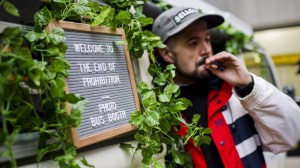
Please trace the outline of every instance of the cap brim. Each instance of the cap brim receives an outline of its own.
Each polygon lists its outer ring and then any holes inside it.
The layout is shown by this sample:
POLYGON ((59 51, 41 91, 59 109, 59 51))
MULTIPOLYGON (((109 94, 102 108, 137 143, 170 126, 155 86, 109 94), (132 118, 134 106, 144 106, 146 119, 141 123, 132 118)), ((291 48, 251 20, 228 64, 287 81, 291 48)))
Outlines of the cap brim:
MULTIPOLYGON (((200 15, 196 17, 192 18, 187 21, 186 21, 178 26, 177 28, 172 31, 168 33, 167 37, 170 37, 176 34, 181 31, 187 27, 191 24, 197 21, 198 20, 203 20, 207 23, 207 27, 208 29, 216 27, 220 25, 224 22, 224 18, 222 16, 214 14, 206 14, 204 15, 200 15)), ((167 39, 163 39, 164 43, 167 39)))

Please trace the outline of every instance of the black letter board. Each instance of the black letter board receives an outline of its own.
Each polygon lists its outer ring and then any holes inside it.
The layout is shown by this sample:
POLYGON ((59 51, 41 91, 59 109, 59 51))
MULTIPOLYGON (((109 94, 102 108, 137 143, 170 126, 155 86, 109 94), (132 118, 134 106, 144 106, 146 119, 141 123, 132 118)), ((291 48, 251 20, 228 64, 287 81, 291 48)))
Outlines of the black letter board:
POLYGON ((70 92, 78 94, 84 97, 87 101, 87 105, 82 115, 82 120, 80 128, 71 128, 71 136, 74 143, 78 148, 114 137, 134 130, 136 127, 129 124, 130 113, 140 109, 139 102, 130 58, 126 46, 115 42, 125 40, 125 34, 123 29, 113 29, 106 27, 92 27, 86 24, 76 23, 61 21, 52 21, 47 28, 48 32, 54 27, 64 28, 66 40, 68 47, 66 54, 66 58, 71 64, 70 74, 67 79, 66 92, 70 92))

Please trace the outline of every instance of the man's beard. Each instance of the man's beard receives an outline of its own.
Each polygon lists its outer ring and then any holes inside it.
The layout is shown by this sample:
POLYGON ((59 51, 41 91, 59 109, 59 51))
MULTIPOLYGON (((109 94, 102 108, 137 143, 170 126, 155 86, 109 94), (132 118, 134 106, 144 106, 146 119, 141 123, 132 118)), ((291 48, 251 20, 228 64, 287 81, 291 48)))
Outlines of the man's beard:
POLYGON ((212 75, 212 74, 209 70, 203 69, 200 71, 198 71, 199 67, 204 65, 205 64, 205 60, 209 57, 207 56, 203 56, 203 58, 199 61, 195 63, 195 70, 193 72, 187 73, 183 71, 180 67, 181 66, 176 66, 177 68, 177 74, 184 77, 191 79, 195 81, 201 81, 209 79, 212 75))

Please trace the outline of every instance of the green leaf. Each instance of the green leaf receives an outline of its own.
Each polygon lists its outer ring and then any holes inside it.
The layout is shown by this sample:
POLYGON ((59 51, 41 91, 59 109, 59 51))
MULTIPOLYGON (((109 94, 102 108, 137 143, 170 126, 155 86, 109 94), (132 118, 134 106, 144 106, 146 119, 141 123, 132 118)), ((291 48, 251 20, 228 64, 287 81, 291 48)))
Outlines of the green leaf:
POLYGON ((57 77, 53 83, 51 83, 50 88, 51 91, 50 92, 53 98, 60 99, 64 97, 65 95, 64 89, 65 83, 65 79, 60 77, 57 77))
POLYGON ((87 104, 87 100, 80 100, 82 101, 78 101, 76 104, 72 104, 71 107, 73 109, 75 109, 81 112, 81 113, 84 112, 85 108, 87 104))
POLYGON ((18 9, 11 3, 10 2, 6 0, 6 1, 3 2, 3 8, 4 8, 6 12, 10 13, 12 15, 16 16, 20 16, 18 9))
POLYGON ((189 99, 185 98, 180 98, 179 100, 183 102, 185 104, 189 106, 192 106, 192 103, 189 99))
POLYGON ((69 3, 69 0, 52 0, 55 2, 60 3, 65 3, 63 4, 68 3, 69 3))
POLYGON ((92 22, 92 26, 95 26, 100 25, 106 21, 111 20, 113 17, 115 10, 116 9, 109 7, 111 6, 103 6, 101 10, 100 15, 97 15, 94 19, 93 24, 92 22))
POLYGON ((158 168, 165 168, 164 164, 163 164, 160 162, 154 159, 153 158, 154 163, 152 163, 153 165, 153 167, 158 168))
POLYGON ((67 153, 73 155, 71 156, 76 156, 77 151, 76 153, 76 147, 73 143, 67 142, 67 143, 63 145, 65 146, 63 146, 66 154, 67 153))
POLYGON ((131 154, 131 152, 130 151, 135 148, 131 145, 133 144, 120 143, 120 146, 119 147, 123 150, 129 154, 131 154))
POLYGON ((183 165, 184 163, 183 157, 182 156, 179 151, 172 150, 171 153, 172 151, 172 157, 173 155, 174 162, 180 165, 183 165))
POLYGON ((161 148, 162 146, 160 142, 161 141, 149 140, 148 144, 151 148, 151 153, 153 153, 154 154, 159 152, 160 150, 161 152, 161 148))
POLYGON ((139 130, 141 130, 145 132, 150 133, 153 131, 153 127, 149 126, 145 121, 140 125, 139 130))
POLYGON ((48 68, 45 70, 46 75, 48 78, 48 80, 53 80, 56 76, 56 74, 58 73, 54 72, 48 68))
POLYGON ((124 8, 132 6, 135 6, 137 2, 136 0, 109 0, 109 4, 117 8, 124 8))
POLYGON ((12 27, 8 27, 4 29, 2 38, 3 43, 11 46, 12 47, 18 47, 22 45, 23 43, 23 37, 22 39, 20 28, 18 27, 10 28, 12 27))
POLYGON ((203 142, 205 144, 210 144, 212 140, 211 137, 207 136, 205 136, 203 142))
POLYGON ((151 76, 156 76, 156 74, 160 71, 155 64, 150 64, 148 68, 148 71, 151 76))
POLYGON ((175 93, 179 90, 179 86, 173 83, 170 83, 170 84, 166 86, 164 90, 164 94, 170 94, 175 93))
POLYGON ((40 69, 33 68, 35 69, 31 69, 28 73, 28 77, 31 78, 29 79, 33 81, 36 86, 40 86, 41 82, 40 80, 42 77, 42 71, 38 70, 40 69))
POLYGON ((86 14, 87 13, 91 11, 91 8, 87 6, 86 6, 83 4, 82 4, 78 3, 80 4, 75 4, 73 8, 74 11, 80 16, 85 16, 86 14))
POLYGON ((89 4, 89 0, 79 0, 78 3, 84 5, 88 5, 89 4))
POLYGON ((160 125, 159 126, 162 131, 166 133, 170 131, 171 129, 171 125, 170 125, 168 120, 165 118, 161 117, 160 121, 160 125))
POLYGON ((68 102, 72 104, 74 104, 82 100, 84 100, 84 98, 77 94, 73 93, 69 93, 67 96, 68 102))
POLYGON ((145 106, 151 108, 149 107, 155 106, 155 105, 157 102, 155 98, 154 93, 153 91, 144 91, 146 92, 142 93, 142 104, 145 106))
POLYGON ((159 101, 164 102, 170 102, 171 98, 171 95, 170 94, 166 94, 162 93, 164 94, 160 94, 158 98, 159 98, 159 101))
POLYGON ((165 43, 164 45, 162 41, 159 41, 156 46, 158 48, 165 48, 166 47, 165 43))
POLYGON ((211 140, 212 139, 208 136, 204 136, 198 135, 194 138, 195 146, 199 146, 203 144, 210 144, 211 140))
POLYGON ((138 84, 138 91, 139 93, 143 93, 144 91, 148 91, 149 89, 147 83, 146 83, 142 81, 141 80, 138 84))
POLYGON ((176 73, 175 72, 176 67, 172 64, 170 64, 166 67, 166 71, 169 71, 171 74, 172 78, 174 78, 176 73))
POLYGON ((85 159, 84 155, 83 157, 80 161, 82 162, 82 164, 90 168, 94 168, 95 166, 92 165, 88 163, 89 162, 85 159))
MULTIPOLYGON (((137 19, 144 16, 143 11, 143 3, 145 2, 140 1, 136 1, 135 9, 134 18, 137 19), (138 5, 139 4, 141 5, 138 5)), ((133 13, 132 11, 131 13, 133 13)))
POLYGON ((147 17, 141 17, 137 20, 141 23, 141 27, 143 27, 149 25, 153 23, 153 18, 147 17))
POLYGON ((119 22, 119 24, 129 24, 131 21, 131 15, 129 11, 125 11, 121 10, 117 15, 115 19, 116 19, 117 22, 119 22))
POLYGON ((159 121, 160 117, 159 113, 154 111, 151 111, 147 113, 146 116, 145 122, 150 126, 154 126, 159 124, 159 121))
POLYGON ((147 137, 144 136, 138 132, 134 135, 134 137, 137 141, 144 142, 145 142, 147 137))
MULTIPOLYGON (((192 105, 191 102, 187 103, 184 101, 183 102, 181 98, 180 100, 176 101, 174 106, 173 109, 177 111, 181 111, 187 109, 187 107, 192 105)), ((185 100, 190 101, 188 99, 185 100)))
POLYGON ((128 45, 128 42, 125 40, 117 40, 119 41, 114 41, 114 44, 121 45, 128 45))
POLYGON ((64 154, 66 155, 59 156, 54 158, 54 160, 59 161, 67 161, 75 159, 73 158, 75 157, 71 154, 64 154))
POLYGON ((68 125, 72 125, 72 127, 74 127, 78 128, 80 125, 81 123, 82 117, 81 113, 84 112, 77 109, 72 109, 70 114, 69 117, 70 117, 67 123, 68 125))
POLYGON ((100 7, 99 3, 92 1, 90 1, 88 5, 91 9, 92 12, 97 13, 100 11, 101 11, 101 5, 100 7))
POLYGON ((61 60, 55 60, 53 61, 52 61, 49 67, 49 69, 51 72, 55 72, 57 73, 62 72, 66 70, 65 63, 61 60))
POLYGON ((54 56, 52 57, 59 55, 60 51, 59 48, 58 48, 55 46, 50 46, 52 47, 48 47, 44 53, 43 55, 46 56, 54 56))
POLYGON ((160 86, 162 86, 166 84, 168 77, 169 79, 169 74, 167 73, 159 73, 157 77, 152 81, 160 86))
MULTIPOLYGON (((155 34, 151 31, 146 30, 142 32, 144 33, 143 34, 145 38, 149 41, 160 41, 160 37, 155 34)), ((138 19, 140 20, 140 19, 144 21, 148 20, 149 21, 148 19, 150 18, 143 17, 138 19)), ((152 19, 153 18, 149 19, 152 20, 152 19)), ((149 23, 151 24, 150 21, 149 23)))
POLYGON ((198 114, 194 114, 192 118, 192 123, 194 124, 198 124, 199 118, 200 120, 200 115, 198 114))
POLYGON ((25 35, 26 39, 30 42, 32 42, 44 39, 47 37, 47 34, 44 32, 41 33, 33 31, 30 31, 29 33, 25 35))
POLYGON ((169 70, 167 71, 171 70, 175 70, 176 68, 174 64, 169 64, 166 68, 166 70, 169 70))
POLYGON ((153 153, 151 153, 151 149, 147 148, 146 148, 144 149, 143 149, 141 153, 142 153, 142 158, 143 156, 142 163, 148 165, 152 162, 151 161, 153 153))
POLYGON ((39 11, 35 13, 34 17, 34 21, 37 27, 37 29, 42 30, 42 28, 48 24, 51 19, 52 21, 52 17, 51 13, 47 7, 42 8, 40 11, 39 11))
POLYGON ((154 94, 154 91, 150 90, 146 90, 142 92, 142 96, 143 100, 147 99, 151 98, 149 99, 153 98, 154 94))
POLYGON ((211 134, 212 132, 213 131, 209 128, 205 128, 202 130, 202 134, 211 134))
POLYGON ((50 35, 49 33, 49 38, 54 45, 56 45, 60 43, 63 43, 65 41, 64 30, 62 28, 56 27, 51 31, 50 35))
POLYGON ((31 52, 29 48, 25 47, 18 47, 16 49, 15 47, 14 53, 18 56, 20 56, 20 58, 24 59, 22 60, 31 61, 32 59, 31 52))
POLYGON ((142 124, 143 118, 143 116, 141 112, 139 111, 134 111, 136 112, 132 112, 130 115, 130 124, 133 124, 138 126, 142 124))

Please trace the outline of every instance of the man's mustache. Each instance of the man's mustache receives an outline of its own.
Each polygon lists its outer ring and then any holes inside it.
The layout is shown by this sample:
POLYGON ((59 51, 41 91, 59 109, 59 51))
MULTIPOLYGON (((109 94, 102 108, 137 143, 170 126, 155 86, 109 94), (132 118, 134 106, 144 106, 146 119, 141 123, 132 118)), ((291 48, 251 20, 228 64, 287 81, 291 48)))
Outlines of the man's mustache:
POLYGON ((197 67, 198 66, 205 64, 206 59, 210 56, 202 56, 201 60, 197 63, 197 67))

